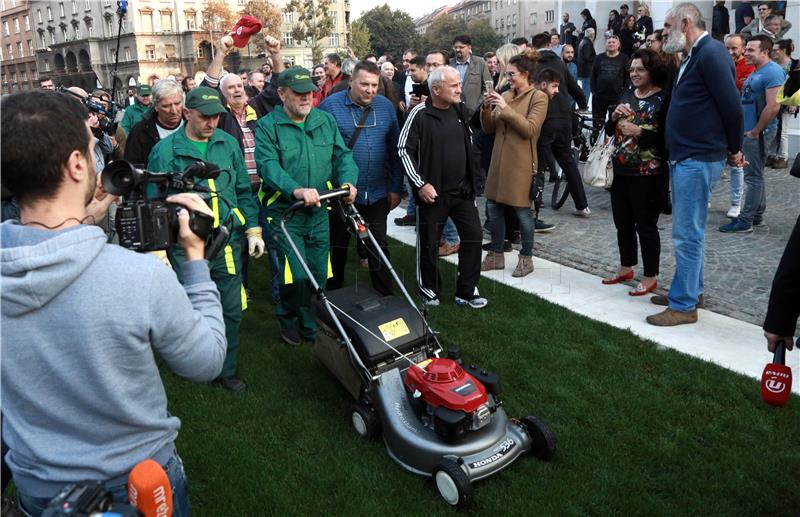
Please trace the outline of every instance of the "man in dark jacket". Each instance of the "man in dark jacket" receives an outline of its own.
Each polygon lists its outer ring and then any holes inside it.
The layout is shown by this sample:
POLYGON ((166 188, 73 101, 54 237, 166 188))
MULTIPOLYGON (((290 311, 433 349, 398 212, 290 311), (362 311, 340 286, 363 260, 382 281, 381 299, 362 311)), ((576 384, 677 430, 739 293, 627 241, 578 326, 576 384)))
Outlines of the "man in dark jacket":
POLYGON ((400 135, 398 147, 400 157, 418 202, 417 249, 417 277, 424 304, 438 307, 442 280, 437 267, 439 241, 448 216, 452 219, 461 238, 455 300, 456 304, 481 309, 489 303, 479 295, 477 285, 480 277, 481 247, 481 225, 475 201, 478 160, 472 151, 473 147, 466 109, 461 101, 461 82, 459 73, 454 67, 440 66, 429 74, 430 98, 424 103, 420 103, 409 113, 400 135))
POLYGON ((584 32, 584 36, 579 45, 577 51, 576 62, 578 70, 578 79, 585 97, 588 100, 591 94, 590 78, 596 56, 596 52, 594 48, 594 43, 596 35, 595 29, 591 28, 587 28, 584 32))
POLYGON ((539 62, 537 73, 547 70, 553 70, 561 79, 558 94, 549 102, 547 114, 538 143, 539 167, 537 173, 537 188, 543 188, 545 170, 549 170, 552 178, 554 174, 556 161, 564 172, 575 207, 575 215, 588 216, 590 211, 572 148, 572 102, 575 101, 582 110, 587 109, 586 98, 575 80, 567 70, 563 60, 547 48, 549 36, 545 33, 533 36, 532 46, 539 52, 539 62))
POLYGON ((800 312, 800 304, 796 303, 800 294, 800 217, 799 217, 790 236, 775 274, 772 284, 767 312, 763 326, 765 336, 767 340, 769 352, 774 352, 776 344, 783 340, 790 351, 793 347, 793 341, 800 312))
POLYGON ((609 35, 606 41, 606 52, 596 56, 590 79, 592 95, 592 109, 594 130, 592 138, 596 139, 607 117, 608 108, 616 103, 627 84, 629 75, 627 70, 629 57, 620 52, 620 39, 615 35, 609 35))
POLYGON ((729 17, 729 12, 725 5, 725 0, 717 0, 713 8, 712 23, 712 37, 720 41, 724 41, 724 36, 730 32, 729 17))
POLYGON ((154 109, 146 113, 141 121, 133 127, 126 141, 124 159, 139 167, 147 167, 148 158, 154 146, 162 139, 178 130, 183 124, 182 114, 183 106, 183 91, 181 85, 173 80, 166 79, 157 82, 152 88, 152 92, 154 109))

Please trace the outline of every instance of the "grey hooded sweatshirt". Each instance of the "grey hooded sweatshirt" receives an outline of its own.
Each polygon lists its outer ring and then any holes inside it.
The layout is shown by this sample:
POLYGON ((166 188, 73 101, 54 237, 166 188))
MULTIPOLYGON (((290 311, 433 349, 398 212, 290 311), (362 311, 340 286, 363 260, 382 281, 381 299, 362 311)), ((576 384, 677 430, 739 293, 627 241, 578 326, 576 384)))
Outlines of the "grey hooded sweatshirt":
POLYGON ((19 491, 34 497, 53 497, 65 483, 87 480, 110 480, 122 477, 146 457, 166 462, 172 452, 181 421, 168 413, 166 396, 154 355, 156 351, 176 374, 195 381, 210 381, 220 373, 227 348, 219 296, 204 260, 190 261, 183 266, 185 286, 180 285, 173 271, 151 255, 141 255, 107 243, 105 233, 96 226, 80 225, 59 231, 44 231, 9 221, 0 225, 2 395, 3 437, 10 449, 6 458, 19 491))

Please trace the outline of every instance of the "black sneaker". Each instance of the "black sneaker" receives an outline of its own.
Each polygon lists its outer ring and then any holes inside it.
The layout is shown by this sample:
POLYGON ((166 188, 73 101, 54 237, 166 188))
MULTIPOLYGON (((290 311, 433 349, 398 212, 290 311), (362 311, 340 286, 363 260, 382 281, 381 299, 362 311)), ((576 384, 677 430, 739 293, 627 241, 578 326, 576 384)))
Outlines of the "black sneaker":
POLYGON ((544 233, 551 232, 555 227, 555 225, 542 221, 537 218, 534 222, 535 222, 535 233, 544 233))
POLYGON ((281 339, 286 343, 293 346, 298 346, 301 342, 301 337, 299 333, 296 329, 281 328, 280 333, 281 339))
MULTIPOLYGON (((512 245, 510 241, 509 240, 505 240, 503 244, 503 251, 506 252, 511 252, 512 250, 512 245)), ((491 248, 491 242, 489 242, 482 245, 482 249, 485 251, 492 251, 491 248)))
POLYGON ((517 244, 521 244, 521 232, 519 231, 514 231, 512 234, 510 239, 508 240, 512 245, 517 244))
POLYGON ((416 226, 416 217, 412 215, 406 215, 405 217, 393 219, 396 226, 416 226))
POLYGON ((213 385, 220 387, 232 392, 236 393, 240 393, 244 392, 247 388, 246 383, 239 379, 230 375, 229 377, 219 377, 213 381, 213 385))
POLYGON ((763 225, 763 219, 761 218, 754 218, 752 224, 752 226, 759 226, 763 225))

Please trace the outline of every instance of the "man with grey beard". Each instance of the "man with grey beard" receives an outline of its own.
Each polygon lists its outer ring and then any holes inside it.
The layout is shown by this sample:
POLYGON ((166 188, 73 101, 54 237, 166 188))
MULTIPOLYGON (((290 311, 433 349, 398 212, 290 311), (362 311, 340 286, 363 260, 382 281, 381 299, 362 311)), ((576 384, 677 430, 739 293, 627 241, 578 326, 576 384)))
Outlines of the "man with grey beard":
POLYGON ((690 3, 682 3, 669 10, 665 18, 663 34, 666 39, 663 48, 666 53, 682 52, 684 56, 674 85, 666 123, 666 137, 670 167, 670 183, 673 200, 673 237, 676 260, 675 273, 667 296, 655 296, 650 299, 656 305, 668 306, 662 313, 646 317, 649 324, 660 326, 671 326, 697 322, 697 309, 704 306, 703 291, 704 233, 711 190, 720 177, 725 161, 734 166, 742 166, 746 163, 741 152, 743 137, 743 118, 736 81, 734 65, 722 43, 711 38, 704 28, 704 21, 697 7, 690 3))

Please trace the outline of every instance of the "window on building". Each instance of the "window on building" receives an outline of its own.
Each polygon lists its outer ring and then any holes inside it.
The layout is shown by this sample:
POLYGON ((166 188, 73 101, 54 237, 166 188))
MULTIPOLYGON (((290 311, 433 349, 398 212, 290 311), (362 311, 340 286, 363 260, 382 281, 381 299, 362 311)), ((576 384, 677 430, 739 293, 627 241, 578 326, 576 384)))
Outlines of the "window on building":
POLYGON ((510 26, 511 24, 511 16, 509 15, 507 15, 506 20, 506 25, 510 26))
POLYGON ((8 59, 14 59, 13 52, 13 48, 11 44, 7 44, 6 48, 8 56, 8 59))
POLYGON ((3 31, 6 36, 9 36, 10 34, 9 26, 8 21, 4 21, 3 24, 3 31))
POLYGON ((21 81, 23 82, 27 82, 27 72, 23 70, 21 73, 21 81))
POLYGON ((141 22, 142 32, 150 33, 153 32, 153 20, 152 11, 140 11, 141 22))
POLYGON ((332 21, 334 29, 335 27, 336 29, 338 25, 337 23, 338 19, 336 11, 329 11, 328 14, 329 17, 332 21))
POLYGON ((283 18, 283 24, 285 24, 289 25, 293 24, 293 13, 291 12, 284 12, 282 16, 283 18))
POLYGON ((90 38, 94 37, 94 29, 92 24, 91 23, 87 23, 87 29, 88 37, 90 38))
POLYGON ((77 14, 78 12, 77 4, 77 0, 72 0, 72 14, 77 14))
POLYGON ((68 41, 68 33, 66 27, 62 27, 62 34, 63 40, 64 42, 68 41))
POLYGON ((40 45, 42 49, 46 48, 47 46, 45 33, 43 32, 42 32, 38 35, 40 35, 40 45))
POLYGON ((74 24, 74 31, 75 39, 78 40, 82 38, 82 32, 80 27, 77 23, 75 26, 74 24))
POLYGON ((16 45, 17 47, 18 57, 24 57, 23 45, 22 42, 17 42, 16 45))
POLYGON ((104 6, 106 7, 110 7, 111 5, 111 0, 104 0, 104 6))
POLYGON ((28 51, 29 55, 33 56, 34 50, 33 41, 29 39, 30 40, 27 40, 28 51))
POLYGON ((43 23, 43 21, 42 14, 40 9, 37 9, 37 19, 38 23, 43 23))
POLYGON ((25 31, 30 31, 31 29, 30 23, 30 19, 28 15, 25 15, 24 18, 24 23, 25 31))
POLYGON ((495 21, 495 29, 499 29, 499 19, 496 18, 495 21))
POLYGON ((131 56, 130 47, 124 47, 124 56, 126 61, 131 61, 131 56))
POLYGON ((19 33, 20 31, 20 27, 19 20, 18 18, 14 18, 14 29, 15 33, 19 33))
POLYGON ((176 46, 173 44, 166 44, 165 47, 165 54, 167 58, 175 58, 176 56, 176 46))
POLYGON ((329 46, 335 48, 339 46, 339 34, 337 33, 332 33, 329 37, 329 46))
POLYGON ((283 35, 283 44, 286 46, 294 46, 294 42, 292 34, 289 32, 284 32, 283 35))
POLYGON ((187 26, 187 30, 196 30, 196 12, 194 11, 185 11, 185 15, 187 26))
POLYGON ((17 81, 17 76, 16 72, 11 72, 11 81, 12 83, 16 83, 17 81))
POLYGON ((114 23, 112 18, 107 16, 106 21, 106 26, 108 34, 112 36, 114 35, 114 23))
POLYGON ((60 17, 65 17, 65 11, 63 2, 59 4, 60 13, 60 17))
POLYGON ((128 32, 127 27, 127 22, 126 18, 122 18, 122 24, 121 22, 122 29, 122 33, 126 33, 128 32))
POLYGON ((116 49, 114 48, 109 48, 110 61, 112 62, 116 62, 116 49))
POLYGON ((52 10, 49 6, 46 8, 47 12, 47 17, 48 21, 53 21, 52 10))
POLYGON ((85 0, 85 5, 84 9, 87 11, 90 11, 91 9, 91 0, 85 0))
POLYGON ((204 58, 205 56, 205 51, 203 45, 199 45, 197 48, 197 57, 200 58, 204 58))
POLYGON ((537 13, 531 13, 530 16, 529 23, 532 25, 536 25, 538 21, 538 17, 537 13))
POLYGON ((512 17, 512 25, 515 26, 516 26, 517 21, 516 18, 516 14, 513 14, 512 17))
POLYGON ((555 17, 554 12, 556 11, 552 10, 547 10, 545 14, 546 15, 546 19, 545 21, 546 23, 550 23, 554 22, 555 17))
POLYGON ((38 80, 38 71, 36 68, 32 68, 31 71, 31 76, 32 80, 38 80))
POLYGON ((51 29, 50 31, 49 29, 50 41, 51 45, 55 45, 56 41, 55 34, 55 29, 51 29))
POLYGON ((44 65, 45 63, 45 70, 46 72, 50 72, 51 70, 50 64, 48 60, 45 60, 44 65))
POLYGON ((146 45, 145 48, 145 58, 147 59, 154 60, 155 58, 155 46, 153 45, 146 45))
POLYGON ((173 32, 172 17, 172 11, 161 11, 161 25, 162 31, 169 32, 173 32))

